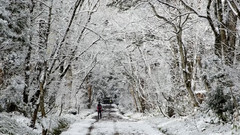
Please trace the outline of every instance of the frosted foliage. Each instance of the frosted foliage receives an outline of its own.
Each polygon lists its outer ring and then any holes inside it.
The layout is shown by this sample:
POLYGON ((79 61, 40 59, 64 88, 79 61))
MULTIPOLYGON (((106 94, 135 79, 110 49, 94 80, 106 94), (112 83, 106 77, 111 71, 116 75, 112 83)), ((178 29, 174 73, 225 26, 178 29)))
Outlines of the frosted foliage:
POLYGON ((225 93, 227 92, 223 89, 225 88, 218 87, 210 93, 208 100, 208 104, 211 109, 215 111, 214 112, 218 115, 219 119, 223 120, 224 121, 228 121, 227 117, 228 118, 231 118, 232 113, 233 115, 234 109, 233 103, 231 99, 230 93, 225 93))
POLYGON ((1 34, 0 41, 0 62, 2 65, 1 69, 4 77, 3 83, 0 88, 1 102, 1 106, 5 109, 7 108, 11 110, 17 110, 8 106, 11 103, 21 106, 22 104, 21 99, 22 101, 22 93, 25 86, 24 77, 24 62, 26 55, 26 48, 29 43, 28 36, 29 31, 28 26, 29 25, 28 20, 29 14, 27 6, 29 1, 23 0, 19 0, 14 2, 7 0, 5 1, 0 1, 0 6, 1 4, 0 11, 1 14, 0 19, 0 36, 1 34))
MULTIPOLYGON (((45 0, 41 1, 14 0, 0 0, 0 6, 0 111, 14 112, 18 110, 21 114, 29 117, 29 121, 24 123, 30 124, 30 119, 34 120, 34 112, 36 112, 36 127, 39 133, 43 128, 53 132, 53 128, 58 128, 58 121, 62 121, 62 116, 76 117, 70 113, 77 113, 77 117, 87 109, 93 109, 88 110, 90 121, 86 120, 86 124, 92 123, 97 102, 106 97, 111 97, 123 112, 141 112, 140 117, 144 115, 158 115, 177 118, 190 115, 201 114, 210 109, 209 117, 215 117, 218 111, 215 107, 228 110, 224 112, 229 119, 233 118, 238 108, 229 104, 239 104, 240 75, 239 70, 239 45, 237 40, 233 65, 227 66, 224 62, 224 57, 215 56, 216 46, 216 36, 211 25, 218 26, 219 21, 214 15, 214 0, 210 6, 210 16, 214 19, 212 25, 206 17, 208 1, 200 0, 147 0, 45 0), (222 100, 230 100, 221 105, 222 100), (40 117, 46 111, 46 117, 40 117), (223 89, 219 91, 218 86, 223 89), (38 103, 41 107, 37 108, 38 103)), ((9 125, 7 116, 0 115, 4 120, 0 122, 9 125)), ((236 29, 239 37, 239 17, 236 29)), ((18 130, 14 129, 9 129, 14 135, 18 130)), ((8 127, 3 127, 3 132, 7 132, 8 127)), ((228 13, 223 13, 224 21, 228 13)), ((14 127, 23 128, 16 123, 14 127)), ((219 119, 224 119, 220 112, 219 119)), ((166 122, 162 124, 170 127, 166 122)), ((222 45, 220 50, 225 51, 222 45)), ((67 120, 63 119, 67 123, 72 123, 67 120)), ((228 34, 230 31, 224 28, 228 34)), ((164 132, 166 129, 158 129, 164 132)), ((194 129, 199 131, 205 129, 194 129)), ((16 122, 11 119, 11 123, 16 122)))
POLYGON ((28 127, 23 126, 21 123, 19 123, 14 119, 6 115, 0 114, 0 134, 24 134, 33 135, 37 135, 38 133, 31 131, 33 130, 28 127))
MULTIPOLYGON (((210 82, 211 80, 212 84, 212 87, 215 88, 220 85, 226 87, 232 87, 234 85, 233 82, 234 79, 232 77, 236 78, 236 76, 230 76, 231 74, 231 70, 228 71, 226 67, 220 63, 222 63, 222 61, 214 55, 212 57, 203 59, 204 66, 204 70, 203 75, 207 76, 210 82)), ((232 71, 234 71, 233 69, 232 71)))
POLYGON ((239 87, 238 83, 239 81, 239 72, 236 72, 236 69, 228 67, 225 66, 220 63, 222 63, 220 59, 219 60, 216 56, 212 56, 214 57, 204 59, 204 71, 203 76, 207 76, 209 81, 211 81, 211 86, 212 90, 209 94, 208 97, 207 102, 211 109, 213 109, 220 119, 224 121, 228 121, 232 119, 233 115, 236 111, 238 109, 236 104, 238 104, 239 98, 239 91, 238 93, 239 87))

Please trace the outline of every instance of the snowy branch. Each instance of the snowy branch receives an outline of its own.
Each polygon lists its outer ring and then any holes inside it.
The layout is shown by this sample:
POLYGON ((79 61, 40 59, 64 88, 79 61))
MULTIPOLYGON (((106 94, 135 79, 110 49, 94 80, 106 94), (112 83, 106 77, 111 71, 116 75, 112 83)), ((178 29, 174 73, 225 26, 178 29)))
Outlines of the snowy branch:
POLYGON ((88 47, 77 56, 76 59, 80 57, 87 51, 94 45, 99 41, 100 41, 100 38, 95 41, 88 47))
POLYGON ((100 37, 98 38, 101 38, 105 43, 106 41, 101 35, 90 28, 86 26, 83 26, 78 24, 78 26, 81 26, 90 31, 98 36, 100 37))
POLYGON ((77 90, 75 95, 77 95, 81 88, 83 84, 87 78, 88 76, 91 72, 96 66, 98 63, 98 61, 97 63, 95 59, 92 63, 95 63, 92 67, 87 73, 81 83, 77 90))
POLYGON ((91 10, 91 11, 88 12, 89 16, 88 14, 88 18, 87 22, 86 22, 84 27, 83 28, 77 41, 77 43, 79 43, 82 37, 85 30, 87 29, 87 25, 90 23, 91 19, 93 13, 97 11, 97 5, 99 5, 99 1, 101 0, 98 0, 91 10))
POLYGON ((207 16, 201 15, 193 8, 187 4, 184 0, 180 0, 184 5, 185 7, 191 11, 193 11, 198 17, 207 19, 207 16))
POLYGON ((51 57, 53 57, 53 61, 49 67, 48 71, 51 72, 52 69, 55 64, 56 60, 55 58, 56 58, 58 54, 60 49, 63 45, 69 32, 71 26, 73 22, 76 12, 80 5, 80 7, 81 7, 84 1, 82 0, 77 0, 75 4, 75 6, 70 20, 64 35, 61 41, 57 46, 55 50, 52 52, 51 57))
POLYGON ((156 10, 155 6, 151 3, 149 1, 149 4, 151 7, 156 17, 163 20, 174 27, 176 30, 176 27, 174 23, 169 20, 165 17, 159 15, 156 10))
POLYGON ((51 8, 51 6, 50 6, 44 2, 39 0, 34 0, 40 3, 49 8, 51 8))
POLYGON ((162 0, 157 0, 158 2, 163 4, 167 6, 175 9, 180 9, 178 8, 177 7, 170 4, 166 2, 160 1, 162 0))

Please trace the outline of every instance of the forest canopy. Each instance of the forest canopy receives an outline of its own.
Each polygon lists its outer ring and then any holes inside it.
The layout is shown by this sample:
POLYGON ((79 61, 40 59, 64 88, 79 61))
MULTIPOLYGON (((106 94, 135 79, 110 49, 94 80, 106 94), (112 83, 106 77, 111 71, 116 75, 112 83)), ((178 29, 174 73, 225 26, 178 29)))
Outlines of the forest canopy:
POLYGON ((144 113, 152 113, 156 111, 165 117, 180 116, 186 116, 192 114, 196 109, 205 112, 211 110, 221 122, 232 122, 239 116, 240 88, 240 0, 234 0, 111 0, 105 1, 97 0, 0 0, 0 104, 0 112, 17 112, 31 119, 30 127, 35 127, 36 121, 40 121, 51 114, 61 115, 73 109, 78 113, 87 108, 93 108, 103 98, 110 97, 125 110, 144 113))

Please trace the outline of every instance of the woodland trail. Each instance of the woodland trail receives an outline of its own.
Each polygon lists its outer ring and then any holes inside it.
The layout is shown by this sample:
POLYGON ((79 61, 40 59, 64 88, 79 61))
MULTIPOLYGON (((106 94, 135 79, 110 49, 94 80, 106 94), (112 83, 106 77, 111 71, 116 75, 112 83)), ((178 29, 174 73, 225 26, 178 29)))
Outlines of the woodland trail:
POLYGON ((161 135, 162 133, 156 128, 151 127, 148 123, 143 122, 139 121, 135 121, 124 118, 115 105, 110 107, 105 107, 105 108, 102 114, 102 119, 98 120, 97 119, 97 113, 94 113, 93 116, 82 121, 79 121, 70 126, 70 128, 66 131, 61 134, 63 135, 126 135, 130 134, 133 135, 146 135, 150 134, 155 135, 161 135), (85 122, 88 121, 89 119, 89 122, 85 122))

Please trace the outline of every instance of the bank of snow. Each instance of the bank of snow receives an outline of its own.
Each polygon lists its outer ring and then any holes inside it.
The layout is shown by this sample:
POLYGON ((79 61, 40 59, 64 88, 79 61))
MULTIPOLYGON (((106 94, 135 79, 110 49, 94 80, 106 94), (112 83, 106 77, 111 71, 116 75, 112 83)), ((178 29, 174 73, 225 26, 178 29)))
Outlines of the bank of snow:
POLYGON ((70 114, 62 114, 61 118, 57 115, 48 115, 47 118, 42 119, 40 116, 38 118, 36 122, 35 127, 34 129, 29 127, 31 119, 23 116, 20 114, 16 112, 14 113, 5 113, 7 112, 0 113, 0 135, 7 135, 11 134, 16 135, 41 135, 42 129, 42 127, 47 128, 49 132, 49 134, 55 134, 53 133, 55 129, 62 130, 67 130, 68 126, 69 126, 77 120, 79 119, 83 119, 92 113, 93 113, 93 110, 92 110, 86 109, 88 110, 83 110, 79 113, 81 114, 74 115, 70 114), (66 124, 66 128, 64 129, 58 129, 59 127, 60 122, 62 122, 66 124))
POLYGON ((169 118, 158 116, 152 116, 150 117, 146 115, 137 113, 136 114, 132 113, 130 113, 124 114, 131 119, 135 119, 146 122, 147 123, 153 127, 158 129, 160 131, 165 134, 172 135, 240 135, 240 126, 239 122, 229 123, 222 124, 217 122, 217 118, 215 117, 211 117, 206 114, 198 114, 182 117, 169 118))
MULTIPOLYGON (((37 135, 41 133, 41 130, 39 133, 39 130, 35 129, 33 129, 28 126, 30 122, 30 119, 27 118, 17 114, 11 113, 0 113, 0 134, 7 135, 11 134, 16 135, 25 135, 23 134, 32 135, 37 135)), ((37 128, 40 128, 38 124, 37 123, 37 128)))

